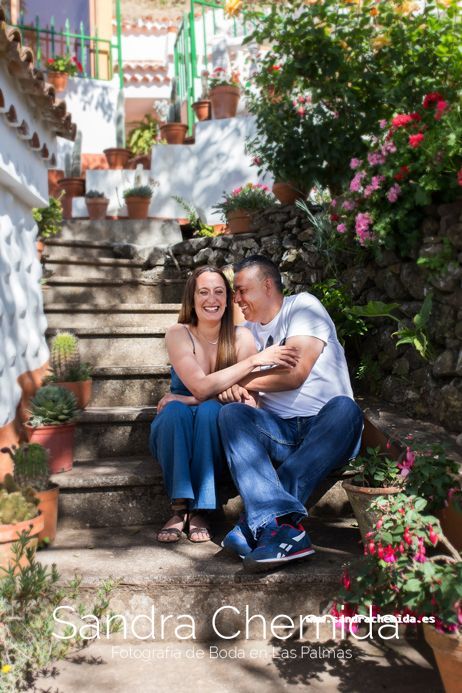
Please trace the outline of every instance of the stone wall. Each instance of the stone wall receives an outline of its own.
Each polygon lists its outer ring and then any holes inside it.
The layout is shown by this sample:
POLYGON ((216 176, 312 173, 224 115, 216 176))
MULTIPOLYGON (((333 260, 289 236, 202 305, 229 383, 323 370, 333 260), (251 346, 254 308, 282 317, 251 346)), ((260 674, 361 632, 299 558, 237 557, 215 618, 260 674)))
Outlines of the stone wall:
MULTIPOLYGON (((354 304, 361 305, 370 300, 399 303, 401 307, 396 313, 412 324, 412 319, 419 311, 427 291, 433 291, 433 305, 431 318, 426 328, 434 353, 430 361, 424 360, 411 345, 397 346, 393 334, 398 325, 389 319, 368 320, 369 332, 362 340, 358 351, 349 353, 352 370, 366 353, 369 361, 380 366, 378 382, 368 375, 354 389, 372 386, 375 394, 401 407, 408 415, 432 419, 459 433, 462 428, 462 202, 428 209, 423 226, 423 241, 418 256, 402 262, 392 251, 381 251, 375 260, 365 252, 358 253, 354 262, 338 255, 338 278, 351 294, 354 304), (447 270, 442 273, 432 272, 417 265, 417 257, 438 258, 445 249, 443 241, 446 237, 450 241, 451 261, 447 270)), ((263 253, 277 263, 281 270, 286 288, 290 293, 309 290, 311 284, 333 276, 326 269, 325 255, 315 246, 316 234, 305 214, 291 206, 278 206, 259 215, 254 222, 255 232, 251 234, 187 240, 170 247, 170 251, 183 271, 205 264, 221 266, 237 261, 253 253, 263 253)), ((173 267, 174 261, 167 255, 166 264, 173 267)))

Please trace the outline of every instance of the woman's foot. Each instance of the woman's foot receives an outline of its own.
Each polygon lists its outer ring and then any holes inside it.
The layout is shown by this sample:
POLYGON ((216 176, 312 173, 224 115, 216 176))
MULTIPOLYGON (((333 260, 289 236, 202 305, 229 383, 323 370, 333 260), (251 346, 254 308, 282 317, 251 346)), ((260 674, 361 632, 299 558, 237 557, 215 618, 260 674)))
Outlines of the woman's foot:
POLYGON ((173 514, 157 534, 157 540, 161 543, 175 543, 180 540, 182 531, 184 530, 188 520, 188 509, 186 501, 182 502, 173 502, 171 506, 173 514))
POLYGON ((212 537, 208 523, 205 519, 204 515, 197 511, 192 511, 189 516, 189 522, 188 539, 194 543, 200 543, 210 541, 212 537))

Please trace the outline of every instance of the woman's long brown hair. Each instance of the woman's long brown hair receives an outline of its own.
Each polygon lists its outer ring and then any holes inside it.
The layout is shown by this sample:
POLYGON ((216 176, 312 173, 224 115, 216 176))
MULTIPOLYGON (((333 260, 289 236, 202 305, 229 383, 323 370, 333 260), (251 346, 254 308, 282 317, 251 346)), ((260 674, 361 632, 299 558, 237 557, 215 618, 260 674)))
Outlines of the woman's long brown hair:
POLYGON ((221 322, 218 343, 217 356, 214 371, 220 370, 236 363, 237 359, 235 345, 235 330, 233 318, 233 297, 231 288, 229 282, 223 272, 217 268, 209 266, 204 266, 194 270, 188 279, 185 286, 182 304, 177 323, 197 326, 198 320, 194 305, 194 301, 197 279, 202 273, 209 272, 219 274, 223 280, 226 291, 226 307, 221 322))

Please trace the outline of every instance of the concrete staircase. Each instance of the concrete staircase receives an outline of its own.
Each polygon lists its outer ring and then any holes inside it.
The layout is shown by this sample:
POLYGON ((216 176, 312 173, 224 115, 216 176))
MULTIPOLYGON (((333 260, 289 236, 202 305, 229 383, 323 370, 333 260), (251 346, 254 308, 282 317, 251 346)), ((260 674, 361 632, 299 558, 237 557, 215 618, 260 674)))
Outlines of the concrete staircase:
MULTIPOLYGON (((253 576, 243 573, 240 563, 222 552, 219 541, 242 507, 231 484, 223 486, 223 513, 217 513, 217 535, 213 543, 193 545, 184 538, 177 546, 158 545, 153 536, 169 513, 160 471, 148 452, 149 429, 156 412, 156 403, 169 386, 169 371, 164 343, 165 329, 176 321, 184 280, 175 269, 167 273, 162 265, 144 272, 140 261, 115 259, 112 252, 109 222, 92 225, 87 222, 74 222, 66 227, 62 238, 47 244, 45 270, 50 275, 44 290, 49 338, 59 329, 71 329, 80 337, 81 357, 94 366, 94 394, 90 407, 81 415, 77 428, 74 468, 71 472, 54 476, 61 489, 59 532, 55 544, 39 556, 44 563, 56 562, 63 577, 69 577, 76 568, 82 572, 85 586, 93 589, 98 581, 111 575, 121 580, 114 597, 122 612, 133 617, 153 603, 162 613, 188 613, 196 617, 199 639, 212 638, 211 614, 225 602, 243 610, 247 604, 270 619, 280 610, 280 601, 284 597, 286 614, 318 614, 321 604, 327 602, 337 588, 342 563, 358 553, 358 536, 338 479, 333 478, 317 493, 308 527, 318 551, 316 558, 271 575, 253 576)), ((170 630, 167 639, 175 636, 170 630)), ((236 622, 230 618, 228 626, 236 622)))

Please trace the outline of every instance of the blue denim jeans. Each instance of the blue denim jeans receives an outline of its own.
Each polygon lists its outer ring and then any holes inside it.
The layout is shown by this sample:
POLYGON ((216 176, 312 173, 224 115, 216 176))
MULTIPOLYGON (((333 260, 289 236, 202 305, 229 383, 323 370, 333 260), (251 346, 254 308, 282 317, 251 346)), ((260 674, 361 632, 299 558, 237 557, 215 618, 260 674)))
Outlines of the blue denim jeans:
POLYGON ((217 482, 223 470, 223 461, 224 455, 219 436, 218 416, 222 406, 217 400, 209 400, 197 406, 188 406, 179 402, 170 402, 152 422, 149 443, 151 452, 162 468, 165 486, 170 499, 189 499, 191 509, 215 509, 217 505, 217 482))
POLYGON ((259 528, 264 526, 277 517, 291 513, 300 518, 308 514, 304 504, 314 489, 331 470, 342 466, 359 451, 363 426, 363 416, 359 407, 352 399, 345 396, 339 396, 332 399, 314 416, 283 419, 272 413, 237 403, 224 406, 218 417, 223 445, 232 476, 245 505, 247 523, 255 538, 259 528))

